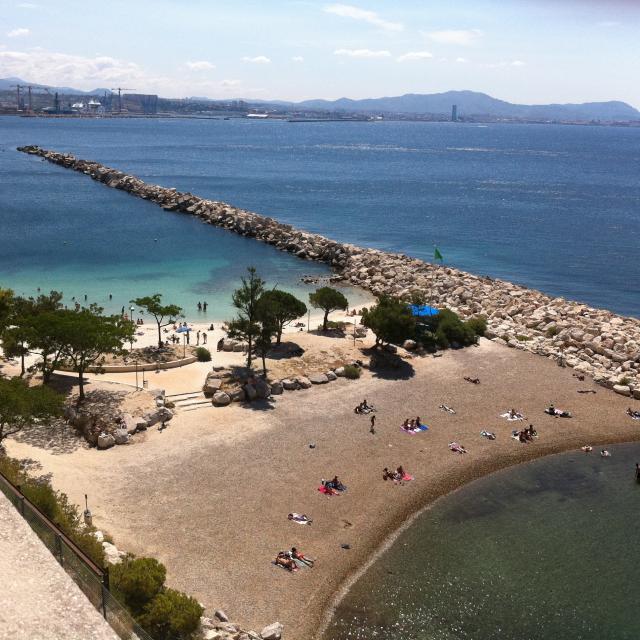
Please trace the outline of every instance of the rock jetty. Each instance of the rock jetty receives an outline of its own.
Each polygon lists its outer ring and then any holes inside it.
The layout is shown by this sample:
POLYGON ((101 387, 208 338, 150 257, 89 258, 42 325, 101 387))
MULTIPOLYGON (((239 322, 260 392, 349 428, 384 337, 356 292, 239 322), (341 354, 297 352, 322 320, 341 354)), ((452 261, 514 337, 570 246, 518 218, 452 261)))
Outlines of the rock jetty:
POLYGON ((342 281, 365 289, 377 296, 384 294, 410 299, 413 294, 429 295, 432 305, 449 307, 463 317, 484 315, 488 321, 487 337, 512 347, 555 359, 621 394, 640 399, 640 319, 621 316, 577 302, 549 296, 538 291, 495 279, 474 275, 452 268, 433 265, 411 257, 334 241, 317 234, 308 233, 270 218, 217 201, 201 198, 190 193, 146 183, 138 178, 98 163, 34 146, 24 146, 17 150, 45 159, 57 165, 83 173, 108 186, 156 203, 167 211, 193 215, 205 222, 266 243, 304 259, 323 262, 331 266, 342 281))

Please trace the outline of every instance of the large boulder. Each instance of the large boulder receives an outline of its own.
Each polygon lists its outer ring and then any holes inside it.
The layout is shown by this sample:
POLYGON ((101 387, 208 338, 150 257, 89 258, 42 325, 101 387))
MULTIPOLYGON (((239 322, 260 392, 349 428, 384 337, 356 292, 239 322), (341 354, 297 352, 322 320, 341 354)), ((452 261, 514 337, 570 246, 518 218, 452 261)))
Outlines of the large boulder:
POLYGON ((281 382, 284 389, 287 390, 295 390, 299 388, 299 386, 297 381, 292 379, 283 379, 281 382))
POLYGON ((131 435, 136 432, 137 428, 137 421, 134 417, 129 414, 123 414, 121 420, 121 424, 123 429, 125 429, 127 433, 131 435))
POLYGON ((122 557, 127 554, 118 550, 116 546, 108 542, 104 541, 102 544, 104 555, 107 563, 113 565, 118 564, 122 561, 122 557))
POLYGON ((113 435, 115 440, 115 444, 120 445, 129 443, 129 434, 126 428, 119 428, 115 430, 113 435))
POLYGON ((305 389, 311 388, 312 384, 311 380, 307 377, 303 376, 297 376, 296 380, 300 388, 305 389))
POLYGON ((284 387, 283 386, 282 382, 277 381, 271 384, 271 394, 274 395, 281 395, 283 392, 284 387))
POLYGON ((222 391, 218 391, 214 393, 212 400, 212 404, 219 407, 222 406, 228 406, 231 402, 231 397, 226 393, 222 391))
POLYGON ((345 370, 344 366, 339 366, 341 367, 336 368, 334 372, 337 377, 344 377, 345 375, 345 370))
POLYGON ((217 391, 221 388, 222 383, 222 379, 219 378, 216 373, 212 372, 207 375, 207 377, 203 386, 203 392, 206 397, 210 397, 217 391))
POLYGON ((164 407, 160 407, 155 411, 151 413, 145 414, 144 418, 146 422, 148 427, 152 426, 158 423, 166 422, 172 419, 173 413, 168 408, 164 407))
POLYGON ((337 379, 337 374, 332 371, 327 371, 325 374, 326 378, 327 376, 328 381, 333 381, 337 379))
POLYGON ((262 629, 260 636, 263 640, 281 640, 283 630, 283 626, 280 622, 276 622, 270 625, 269 625, 262 629))
POLYGON ((403 348, 408 351, 412 351, 416 349, 417 345, 416 341, 410 339, 406 339, 403 344, 403 348))
POLYGON ((626 385, 621 385, 617 384, 613 386, 613 391, 618 394, 628 397, 632 396, 631 395, 631 389, 626 385))
POLYGON ((270 386, 265 380, 260 378, 254 384, 254 385, 258 398, 262 399, 266 399, 270 397, 272 393, 272 390, 270 386))
POLYGON ((258 393, 255 386, 251 383, 247 383, 243 388, 246 395, 246 400, 250 402, 258 398, 258 393))
POLYGON ((115 445, 116 441, 113 435, 105 433, 101 433, 97 439, 97 445, 98 449, 102 449, 102 450, 110 448, 115 445))
POLYGON ((316 385, 321 384, 325 384, 329 382, 328 378, 325 374, 321 373, 318 373, 314 374, 310 374, 309 379, 311 383, 316 385))

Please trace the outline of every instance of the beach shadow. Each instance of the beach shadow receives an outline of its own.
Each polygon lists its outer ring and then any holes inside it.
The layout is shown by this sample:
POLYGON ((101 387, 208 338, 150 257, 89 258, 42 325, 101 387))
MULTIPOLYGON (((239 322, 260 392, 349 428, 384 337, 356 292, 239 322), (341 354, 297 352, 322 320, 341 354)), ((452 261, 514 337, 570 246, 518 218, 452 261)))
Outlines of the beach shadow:
POLYGON ((240 403, 241 408, 248 410, 255 411, 269 411, 275 409, 275 401, 272 397, 267 399, 258 399, 251 402, 246 402, 240 403))
POLYGON ((268 353, 267 358, 271 360, 280 360, 304 356, 305 350, 296 343, 291 341, 287 341, 273 347, 268 353))
POLYGON ((378 350, 367 349, 362 351, 370 358, 369 368, 373 377, 386 380, 407 380, 415 376, 415 370, 411 363, 396 354, 378 350))
POLYGON ((47 451, 55 455, 62 455, 72 453, 85 444, 85 441, 76 429, 63 420, 57 420, 45 425, 31 425, 26 427, 19 432, 13 435, 11 438, 17 442, 27 444, 47 451))

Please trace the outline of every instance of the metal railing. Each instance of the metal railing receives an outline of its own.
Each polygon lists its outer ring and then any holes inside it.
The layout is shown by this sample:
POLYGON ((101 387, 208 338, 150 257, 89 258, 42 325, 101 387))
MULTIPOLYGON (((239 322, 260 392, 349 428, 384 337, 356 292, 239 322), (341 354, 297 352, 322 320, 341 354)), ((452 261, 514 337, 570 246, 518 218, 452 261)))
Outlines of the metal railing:
POLYGON ((108 572, 99 567, 56 525, 43 513, 21 492, 20 487, 13 485, 0 471, 0 489, 32 528, 59 563, 76 583, 87 598, 111 626, 121 640, 154 640, 135 621, 127 609, 109 591, 108 572))

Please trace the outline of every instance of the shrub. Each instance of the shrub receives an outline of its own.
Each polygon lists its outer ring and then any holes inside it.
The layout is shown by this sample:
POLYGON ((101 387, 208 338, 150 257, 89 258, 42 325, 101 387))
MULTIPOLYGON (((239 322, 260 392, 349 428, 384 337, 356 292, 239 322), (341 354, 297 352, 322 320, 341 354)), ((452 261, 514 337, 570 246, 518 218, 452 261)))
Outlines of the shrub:
POLYGON ((152 558, 134 558, 130 555, 119 564, 112 567, 110 572, 111 584, 121 596, 127 606, 136 615, 141 614, 145 608, 162 590, 166 576, 166 570, 163 564, 152 558))
POLYGON ((145 608, 144 612, 138 619, 142 627, 157 640, 186 640, 192 637, 199 626, 201 616, 204 610, 200 604, 193 598, 183 593, 168 588, 156 596, 145 608))
POLYGON ((546 331, 546 337, 549 338, 555 337, 559 332, 559 328, 555 325, 551 325, 546 331))
MULTIPOLYGON (((437 323, 436 338, 439 345, 455 343, 462 346, 467 346, 476 342, 476 335, 474 330, 465 323, 461 321, 457 314, 447 309, 441 309, 435 318, 437 323)), ((441 347, 446 349, 446 346, 441 347)))
POLYGON ((465 324, 473 331, 476 336, 484 336, 487 328, 487 320, 485 316, 478 316, 468 319, 465 324))
POLYGON ((518 333, 515 337, 518 341, 523 342, 530 341, 532 338, 530 336, 519 334, 518 333))
POLYGON ((203 347, 197 347, 196 352, 196 357, 199 362, 207 362, 211 361, 211 353, 207 348, 203 347))
POLYGON ((629 385, 631 381, 630 378, 626 377, 622 377, 618 382, 619 385, 625 386, 629 385))
POLYGON ((361 371, 360 368, 354 365, 345 365, 344 368, 345 377, 349 379, 359 379, 361 375, 361 371))

